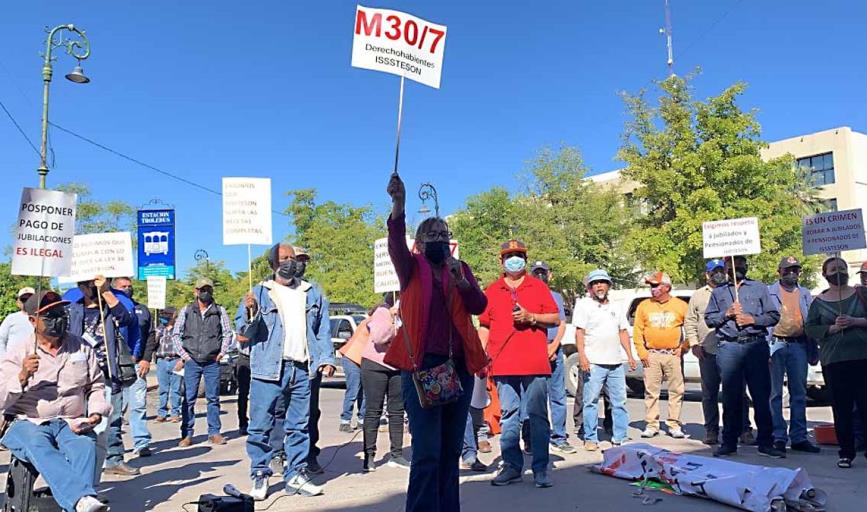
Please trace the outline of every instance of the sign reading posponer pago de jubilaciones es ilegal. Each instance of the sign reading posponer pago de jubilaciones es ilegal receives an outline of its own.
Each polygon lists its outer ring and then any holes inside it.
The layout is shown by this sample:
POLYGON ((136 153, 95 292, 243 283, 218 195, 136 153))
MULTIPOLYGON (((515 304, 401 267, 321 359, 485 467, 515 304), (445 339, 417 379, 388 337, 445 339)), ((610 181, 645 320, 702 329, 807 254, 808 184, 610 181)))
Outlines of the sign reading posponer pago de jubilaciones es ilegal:
POLYGON ((73 241, 75 227, 77 194, 52 190, 23 188, 19 209, 11 267, 11 275, 56 277, 68 274, 71 270, 73 258, 73 241))
POLYGON ((803 240, 803 251, 804 255, 817 254, 833 254, 843 251, 863 249, 867 246, 867 239, 863 219, 862 209, 853 209, 851 210, 825 212, 803 218, 802 232, 803 240))
POLYGON ((759 225, 756 217, 732 219, 706 222, 702 223, 703 241, 703 255, 705 259, 744 255, 757 254, 761 252, 759 225))
POLYGON ((436 88, 440 86, 447 28, 400 11, 370 8, 358 5, 355 19, 351 66, 390 73, 436 88))

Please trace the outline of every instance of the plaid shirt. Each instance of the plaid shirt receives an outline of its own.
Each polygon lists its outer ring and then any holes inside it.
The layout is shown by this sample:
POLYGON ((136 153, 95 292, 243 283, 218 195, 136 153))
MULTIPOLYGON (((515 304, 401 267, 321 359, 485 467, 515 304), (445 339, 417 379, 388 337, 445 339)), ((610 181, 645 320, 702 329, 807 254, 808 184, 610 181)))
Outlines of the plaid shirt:
POLYGON ((158 325, 156 329, 156 334, 158 341, 158 348, 155 354, 157 358, 174 358, 179 357, 174 346, 174 342, 171 329, 162 325, 158 325))

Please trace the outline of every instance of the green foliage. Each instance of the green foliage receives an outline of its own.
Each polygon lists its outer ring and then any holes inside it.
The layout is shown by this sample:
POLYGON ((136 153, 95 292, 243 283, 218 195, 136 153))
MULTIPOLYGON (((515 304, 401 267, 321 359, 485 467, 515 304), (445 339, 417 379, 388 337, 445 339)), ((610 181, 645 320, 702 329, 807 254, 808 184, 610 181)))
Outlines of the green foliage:
MULTIPOLYGON (((649 105, 644 90, 634 97, 625 93, 624 98, 632 119, 627 123, 619 158, 628 164, 623 176, 638 183, 634 198, 642 205, 642 215, 637 216, 629 242, 632 253, 636 254, 642 267, 667 271, 677 282, 695 282, 703 272, 702 241, 702 221, 754 216, 759 218, 763 253, 751 257, 751 277, 768 282, 775 280, 778 261, 784 255, 801 255, 801 216, 815 210, 818 204, 814 191, 802 173, 794 172, 791 156, 763 161, 759 152, 766 145, 760 139, 760 129, 753 112, 742 112, 736 101, 746 88, 742 82, 703 102, 692 99, 689 76, 685 79, 673 76, 658 84, 661 95, 656 106, 649 105)), ((809 269, 813 262, 811 257, 803 268, 809 269)))
POLYGON ((135 217, 137 209, 122 201, 114 200, 103 203, 91 198, 89 186, 82 184, 71 183, 58 186, 57 190, 70 193, 76 193, 78 197, 76 213, 76 234, 103 233, 121 231, 130 231, 133 236, 133 241, 135 245, 136 222, 135 217))
MULTIPOLYGON (((11 262, 0 263, 0 321, 8 314, 19 311, 16 300, 16 293, 23 287, 30 286, 36 289, 38 278, 34 277, 16 276, 11 275, 11 262)), ((46 287, 45 282, 42 287, 46 287)))

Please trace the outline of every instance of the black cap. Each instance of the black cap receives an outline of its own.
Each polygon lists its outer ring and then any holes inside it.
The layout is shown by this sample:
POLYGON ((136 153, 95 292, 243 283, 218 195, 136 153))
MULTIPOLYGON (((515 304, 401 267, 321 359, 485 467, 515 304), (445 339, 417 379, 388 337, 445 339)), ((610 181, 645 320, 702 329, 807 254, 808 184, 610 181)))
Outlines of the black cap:
POLYGON ((537 261, 532 264, 532 265, 529 272, 534 273, 538 270, 543 270, 546 272, 550 272, 550 268, 546 262, 542 261, 537 261))
POLYGON ((778 269, 782 270, 785 269, 795 267, 801 268, 801 264, 798 259, 792 256, 788 256, 782 258, 779 264, 778 269))
POLYGON ((33 295, 24 303, 24 309, 27 314, 33 316, 40 314, 57 306, 63 306, 69 304, 69 301, 62 300, 62 297, 57 293, 50 290, 46 290, 33 295))

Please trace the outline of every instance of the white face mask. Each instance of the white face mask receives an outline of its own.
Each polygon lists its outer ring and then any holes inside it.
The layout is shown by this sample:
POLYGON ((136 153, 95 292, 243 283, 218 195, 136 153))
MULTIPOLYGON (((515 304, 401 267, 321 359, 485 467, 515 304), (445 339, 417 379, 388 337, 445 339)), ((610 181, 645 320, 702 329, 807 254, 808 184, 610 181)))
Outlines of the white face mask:
POLYGON ((519 256, 511 256, 504 261, 504 268, 507 273, 513 276, 519 275, 525 270, 526 266, 526 260, 519 256))

